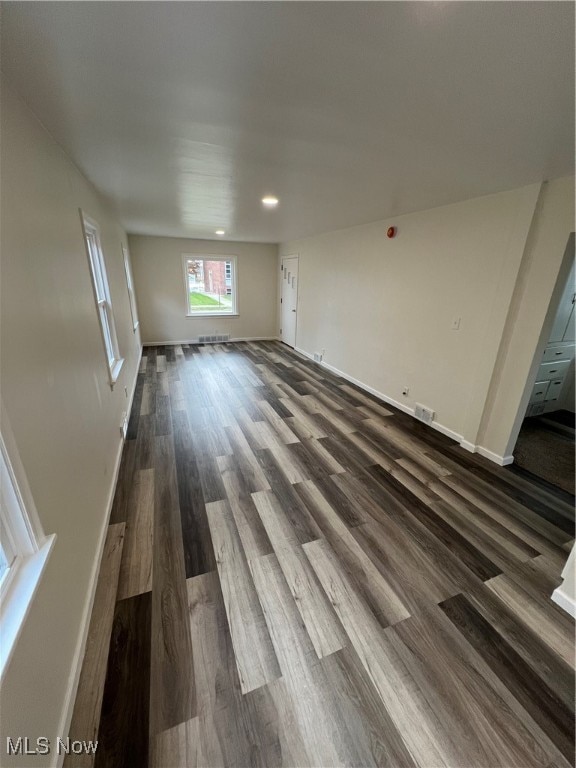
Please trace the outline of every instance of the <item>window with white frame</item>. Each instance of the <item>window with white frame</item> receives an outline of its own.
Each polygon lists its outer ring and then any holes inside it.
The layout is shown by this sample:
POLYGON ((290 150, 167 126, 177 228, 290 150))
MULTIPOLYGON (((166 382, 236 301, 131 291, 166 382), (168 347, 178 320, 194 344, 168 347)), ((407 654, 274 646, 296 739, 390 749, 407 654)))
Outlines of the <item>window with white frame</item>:
POLYGON ((238 314, 237 297, 236 257, 220 255, 200 256, 184 254, 183 259, 184 277, 186 300, 186 315, 191 316, 207 316, 234 315, 238 314))
POLYGON ((27 486, 25 490, 18 482, 2 435, 0 435, 0 632, 2 639, 0 646, 0 676, 4 673, 55 539, 54 535, 46 537, 43 532, 27 486))
POLYGON ((122 250, 124 262, 125 273, 130 306, 133 330, 135 332, 138 327, 139 323, 137 312, 136 302, 132 276, 131 267, 128 250, 126 246, 122 244, 122 250))
POLYGON ((119 375, 123 362, 119 352, 113 312, 105 262, 101 245, 98 224, 81 211, 81 215, 95 298, 107 362, 111 387, 115 383, 119 375))

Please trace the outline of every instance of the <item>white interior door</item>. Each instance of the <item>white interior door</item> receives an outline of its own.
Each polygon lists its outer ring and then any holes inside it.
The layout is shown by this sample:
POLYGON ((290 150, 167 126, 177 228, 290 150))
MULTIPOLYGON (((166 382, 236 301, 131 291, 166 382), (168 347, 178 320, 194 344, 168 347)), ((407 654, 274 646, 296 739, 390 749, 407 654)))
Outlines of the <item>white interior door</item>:
POLYGON ((297 308, 298 284, 298 256, 292 256, 282 259, 282 265, 281 318, 282 323, 281 330, 281 337, 283 342, 294 348, 296 344, 297 308))

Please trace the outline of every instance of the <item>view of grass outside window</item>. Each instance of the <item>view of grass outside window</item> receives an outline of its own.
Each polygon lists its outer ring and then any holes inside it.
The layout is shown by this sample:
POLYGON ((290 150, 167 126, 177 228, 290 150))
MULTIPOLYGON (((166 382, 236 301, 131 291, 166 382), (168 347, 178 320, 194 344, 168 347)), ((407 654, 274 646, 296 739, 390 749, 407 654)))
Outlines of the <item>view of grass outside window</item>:
POLYGON ((222 257, 212 256, 208 258, 195 258, 185 257, 185 275, 188 303, 188 315, 236 314, 235 289, 235 260, 229 257, 222 257))

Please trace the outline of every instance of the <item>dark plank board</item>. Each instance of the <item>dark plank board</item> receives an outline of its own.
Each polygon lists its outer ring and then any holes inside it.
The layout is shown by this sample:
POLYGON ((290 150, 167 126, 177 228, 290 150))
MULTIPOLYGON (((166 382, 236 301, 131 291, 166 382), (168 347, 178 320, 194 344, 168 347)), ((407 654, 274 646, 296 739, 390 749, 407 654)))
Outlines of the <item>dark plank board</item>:
POLYGON ((171 435, 154 437, 155 490, 154 519, 154 549, 152 591, 152 650, 150 707, 151 733, 155 734, 193 717, 196 712, 196 700, 193 669, 193 658, 188 617, 183 546, 174 452, 171 435))
POLYGON ((458 595, 442 603, 440 607, 467 640, 478 652, 559 749, 569 761, 574 762, 574 742, 575 738, 574 713, 534 671, 488 621, 483 618, 464 595, 458 595))
POLYGON ((180 517, 186 578, 196 576, 216 569, 216 565, 205 507, 200 471, 191 449, 190 433, 186 411, 174 411, 172 415, 174 434, 174 445, 180 517))
POLYGON ((148 748, 151 642, 151 596, 149 592, 116 603, 111 639, 95 763, 96 768, 124 768, 128 765, 148 766, 148 748))

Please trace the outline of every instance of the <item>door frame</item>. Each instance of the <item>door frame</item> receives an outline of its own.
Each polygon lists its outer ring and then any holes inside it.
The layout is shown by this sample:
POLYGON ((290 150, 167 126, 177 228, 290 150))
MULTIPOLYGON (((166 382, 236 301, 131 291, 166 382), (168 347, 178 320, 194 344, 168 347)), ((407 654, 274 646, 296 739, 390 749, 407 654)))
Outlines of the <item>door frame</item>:
POLYGON ((280 300, 279 304, 280 312, 280 323, 279 328, 283 330, 283 308, 282 297, 283 273, 285 260, 296 258, 298 265, 298 276, 296 288, 296 317, 295 324, 294 347, 292 347, 283 340, 281 332, 280 337, 280 341, 290 348, 297 350, 298 315, 299 303, 299 284, 300 280, 299 261, 299 253, 281 255, 280 264, 281 268, 280 273, 280 300))
POLYGON ((509 439, 505 456, 512 457, 525 416, 533 386, 536 380, 543 353, 548 341, 561 297, 575 257, 575 232, 571 232, 569 236, 545 317, 534 353, 524 391, 519 401, 516 415, 509 439))

